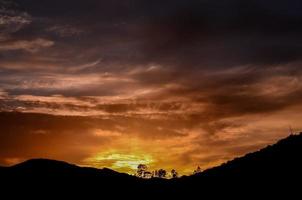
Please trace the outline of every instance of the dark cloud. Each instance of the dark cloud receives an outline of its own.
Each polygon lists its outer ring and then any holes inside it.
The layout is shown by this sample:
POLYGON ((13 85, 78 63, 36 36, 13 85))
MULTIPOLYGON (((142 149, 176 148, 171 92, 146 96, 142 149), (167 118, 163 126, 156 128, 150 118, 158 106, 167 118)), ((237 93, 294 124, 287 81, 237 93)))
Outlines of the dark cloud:
POLYGON ((139 1, 135 0, 123 1, 97 1, 93 0, 85 1, 48 1, 38 2, 30 0, 17 1, 20 10, 33 16, 33 23, 15 34, 17 38, 22 37, 44 37, 58 42, 58 46, 52 50, 51 54, 59 50, 74 61, 96 59, 101 56, 106 64, 117 68, 120 65, 157 63, 166 66, 195 69, 196 68, 205 68, 226 67, 250 64, 274 64, 291 62, 300 59, 301 46, 302 42, 300 36, 302 30, 300 24, 302 19, 300 2, 295 0, 290 2, 278 1, 269 1, 252 0, 243 2, 237 0, 227 1, 208 1, 204 0, 198 1, 139 1), (72 38, 68 39, 60 36, 69 36, 72 38))

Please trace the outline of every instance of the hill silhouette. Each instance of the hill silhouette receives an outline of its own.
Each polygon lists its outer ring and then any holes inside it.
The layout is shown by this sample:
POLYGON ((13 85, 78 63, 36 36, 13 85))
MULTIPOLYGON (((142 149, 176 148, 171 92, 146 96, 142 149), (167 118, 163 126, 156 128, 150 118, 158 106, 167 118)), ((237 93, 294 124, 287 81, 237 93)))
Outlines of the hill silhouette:
POLYGON ((222 165, 205 171, 199 175, 206 176, 241 178, 249 178, 251 179, 259 176, 267 178, 273 178, 277 176, 280 178, 281 175, 284 178, 295 177, 301 173, 302 162, 302 134, 297 135, 292 135, 276 143, 258 151, 259 152, 250 153, 241 158, 237 158, 222 165))
POLYGON ((57 177, 98 177, 105 178, 107 177, 112 178, 116 177, 123 178, 129 178, 130 176, 126 174, 119 173, 108 168, 100 169, 93 168, 87 167, 80 167, 73 164, 70 164, 66 162, 46 159, 32 159, 8 168, 9 174, 15 176, 19 176, 32 177, 34 176, 54 178, 57 177))
POLYGON ((109 169, 98 169, 85 167, 81 167, 64 162, 44 159, 34 159, 9 167, 0 167, 0 175, 2 183, 5 183, 5 189, 14 189, 35 188, 36 191, 68 193, 73 194, 80 192, 95 194, 101 192, 102 195, 111 195, 109 196, 122 195, 136 197, 143 195, 153 196, 164 195, 182 195, 189 196, 200 195, 201 191, 204 196, 230 195, 235 196, 243 193, 251 195, 276 195, 280 193, 294 194, 298 191, 299 183, 301 179, 302 159, 302 133, 298 135, 292 135, 276 143, 258 151, 233 160, 195 175, 168 180, 164 179, 152 179, 146 180, 125 174, 119 173, 109 169))
POLYGON ((197 191, 201 188, 205 189, 205 193, 219 195, 218 191, 235 196, 243 193, 258 198, 264 195, 273 197, 272 196, 286 195, 287 197, 291 195, 297 195, 302 176, 302 133, 297 135, 293 135, 281 140, 274 145, 270 145, 256 152, 250 153, 242 157, 233 160, 216 167, 206 170, 201 173, 187 177, 183 177, 176 185, 182 191, 197 191))

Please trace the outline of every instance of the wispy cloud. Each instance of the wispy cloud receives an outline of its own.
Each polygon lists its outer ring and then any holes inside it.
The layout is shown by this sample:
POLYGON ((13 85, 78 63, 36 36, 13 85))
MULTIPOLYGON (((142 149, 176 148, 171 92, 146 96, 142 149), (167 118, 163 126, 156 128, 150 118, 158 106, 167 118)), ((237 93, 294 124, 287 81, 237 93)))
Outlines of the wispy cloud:
POLYGON ((2 42, 0 47, 0 51, 5 51, 18 50, 22 50, 34 53, 40 50, 41 49, 50 47, 54 45, 54 42, 50 40, 39 38, 37 39, 32 40, 28 41, 29 40, 10 41, 2 42))
POLYGON ((8 97, 8 93, 1 89, 0 90, 0 99, 3 99, 8 97))
POLYGON ((68 25, 55 25, 50 27, 49 27, 45 30, 48 32, 53 33, 61 37, 67 37, 80 36, 84 31, 78 28, 68 25))
POLYGON ((28 13, 19 11, 14 9, 10 9, 5 3, 5 6, 1 6, 0 4, 0 41, 2 41, 8 39, 10 36, 10 34, 14 33, 22 29, 28 25, 31 24, 32 20, 32 18, 28 13))

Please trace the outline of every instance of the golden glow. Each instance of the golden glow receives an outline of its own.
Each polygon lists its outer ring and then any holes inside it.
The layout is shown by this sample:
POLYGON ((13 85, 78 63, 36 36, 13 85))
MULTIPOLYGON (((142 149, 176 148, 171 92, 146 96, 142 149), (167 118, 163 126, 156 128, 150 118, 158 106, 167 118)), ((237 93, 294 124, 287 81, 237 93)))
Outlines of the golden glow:
MULTIPOLYGON (((112 121, 109 115, 108 118, 86 117, 41 116, 28 118, 34 114, 13 113, 9 115, 5 114, 6 123, 1 124, 2 129, 6 131, 11 130, 19 134, 15 136, 15 140, 11 144, 10 151, 2 151, 2 161, 0 158, 0 165, 12 165, 31 158, 47 158, 66 161, 80 165, 101 168, 107 167, 120 172, 135 174, 138 164, 146 164, 150 171, 163 168, 167 170, 176 169, 180 175, 190 175, 198 165, 203 169, 219 165, 226 161, 264 147, 287 135, 286 129, 290 123, 298 124, 302 114, 294 111, 301 110, 301 106, 269 115, 266 115, 265 121, 258 115, 254 115, 223 119, 218 122, 222 124, 234 123, 243 124, 239 126, 233 126, 221 127, 217 133, 210 135, 204 127, 189 127, 190 121, 183 119, 171 122, 170 118, 162 119, 116 118, 112 121), (15 120, 19 121, 19 116, 27 119, 27 126, 21 129, 15 126, 15 120), (259 130, 266 130, 265 134, 257 134, 259 130)), ((9 141, 8 135, 2 135, 4 141, 9 141)))
POLYGON ((136 170, 138 165, 141 164, 151 165, 154 161, 154 160, 151 155, 141 154, 129 154, 114 152, 104 152, 106 153, 101 153, 91 158, 86 159, 85 162, 90 163, 94 163, 94 165, 98 166, 110 168, 118 171, 125 172, 131 174, 135 173, 135 169, 136 170))

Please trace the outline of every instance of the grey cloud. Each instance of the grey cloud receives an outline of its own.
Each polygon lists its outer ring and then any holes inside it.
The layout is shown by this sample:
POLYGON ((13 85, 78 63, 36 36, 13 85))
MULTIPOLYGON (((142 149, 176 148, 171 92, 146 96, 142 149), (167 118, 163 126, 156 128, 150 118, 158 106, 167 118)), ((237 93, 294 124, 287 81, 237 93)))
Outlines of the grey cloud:
POLYGON ((47 32, 53 33, 61 37, 68 37, 77 36, 81 35, 84 31, 75 27, 73 27, 69 25, 55 25, 46 29, 47 32))
MULTIPOLYGON (((65 56, 77 60, 80 53, 82 59, 96 59, 101 56, 105 65, 109 65, 112 70, 119 70, 119 65, 146 65, 153 63, 165 66, 171 66, 181 68, 200 69, 225 68, 234 66, 250 64, 274 64, 291 62, 301 58, 300 54, 302 41, 299 36, 301 31, 300 24, 302 16, 298 11, 301 6, 296 0, 290 2, 276 1, 267 3, 257 0, 253 0, 243 3, 237 0, 225 2, 217 1, 152 1, 126 1, 122 2, 116 1, 111 2, 90 0, 84 3, 80 1, 46 1, 42 3, 29 0, 17 2, 35 16, 47 21, 41 21, 23 34, 30 35, 45 34, 60 43, 59 47, 65 56), (64 40, 58 36, 41 32, 37 27, 58 32, 67 32, 71 33, 70 29, 88 30, 89 33, 64 40)), ((96 67, 95 71, 100 70, 96 67)))
POLYGON ((31 23, 32 22, 32 18, 31 17, 28 13, 15 10, 10 10, 3 7, 1 8, 0 9, 0 42, 10 38, 12 34, 20 30, 31 23))

